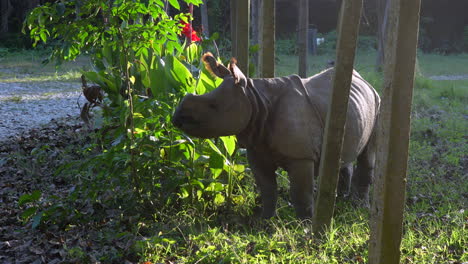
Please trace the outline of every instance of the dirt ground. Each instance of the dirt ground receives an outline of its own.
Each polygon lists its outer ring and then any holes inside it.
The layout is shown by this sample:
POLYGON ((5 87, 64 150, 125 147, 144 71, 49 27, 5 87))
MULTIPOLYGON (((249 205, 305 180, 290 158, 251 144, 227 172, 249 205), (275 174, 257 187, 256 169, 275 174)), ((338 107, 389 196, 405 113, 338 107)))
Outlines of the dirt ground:
POLYGON ((29 130, 39 127, 48 123, 53 119, 57 119, 65 117, 77 117, 80 113, 79 105, 83 105, 85 100, 81 93, 81 84, 77 82, 59 82, 55 81, 39 82, 0 82, 0 117, 0 142, 12 137, 16 137, 29 130))

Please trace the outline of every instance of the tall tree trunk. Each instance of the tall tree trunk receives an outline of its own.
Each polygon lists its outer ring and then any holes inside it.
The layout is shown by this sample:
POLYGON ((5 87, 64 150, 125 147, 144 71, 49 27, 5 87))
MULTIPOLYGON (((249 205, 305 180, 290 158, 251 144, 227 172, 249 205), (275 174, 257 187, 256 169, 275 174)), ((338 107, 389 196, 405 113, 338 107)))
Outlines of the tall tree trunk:
POLYGON ((383 64, 385 63, 385 49, 386 37, 388 29, 388 16, 389 0, 377 0, 377 41, 378 47, 376 60, 375 67, 376 71, 382 71, 383 64))
POLYGON ((313 216, 313 229, 316 236, 321 237, 330 226, 334 210, 336 193, 339 174, 341 163, 340 158, 342 150, 351 83, 353 74, 353 68, 358 36, 360 20, 362 12, 363 0, 355 0, 351 1, 343 1, 340 11, 338 31, 338 38, 336 52, 336 61, 335 70, 333 78, 333 87, 331 93, 325 126, 321 155, 317 193, 317 199, 315 209, 313 216))
POLYGON ((400 247, 403 230, 403 218, 405 206, 405 193, 407 177, 408 155, 410 132, 411 108, 412 102, 419 23, 421 0, 392 0, 389 15, 389 32, 386 42, 386 56, 384 66, 384 81, 383 92, 376 132, 377 140, 377 147, 376 160, 370 223, 369 264, 389 264, 400 263, 400 247))
POLYGON ((259 73, 260 77, 266 78, 270 78, 274 77, 275 73, 275 31, 276 17, 275 19, 276 12, 275 1, 269 0, 262 0, 260 6, 261 13, 260 42, 259 67, 259 73))
POLYGON ((13 10, 10 0, 0 0, 1 19, 0 32, 1 33, 8 33, 9 30, 8 19, 11 14, 13 10))
MULTIPOLYGON (((260 31, 261 33, 260 24, 261 26, 260 19, 263 17, 260 9, 262 0, 251 0, 251 32, 252 30, 251 39, 251 45, 256 45, 260 44, 260 31)), ((256 69, 260 70, 259 67, 259 56, 258 52, 256 53, 251 54, 252 58, 252 62, 254 65, 256 69)), ((261 73, 257 71, 258 75, 259 74, 261 73)))
POLYGON ((201 16, 202 24, 202 31, 205 36, 209 37, 209 22, 207 8, 207 4, 208 0, 203 0, 203 4, 200 7, 201 16))
POLYGON ((298 24, 299 25, 298 32, 298 45, 299 65, 298 74, 303 78, 307 77, 307 70, 308 66, 307 64, 308 54, 307 50, 308 46, 308 37, 307 39, 309 20, 309 0, 299 0, 298 11, 299 15, 299 19, 298 24))
POLYGON ((230 21, 231 41, 231 56, 233 57, 237 57, 237 14, 238 0, 231 0, 230 3, 230 21))
POLYGON ((238 4, 237 15, 237 60, 239 68, 240 68, 248 78, 249 75, 249 60, 250 30, 250 0, 237 0, 238 4))
MULTIPOLYGON (((192 20, 189 21, 190 27, 189 27, 190 29, 188 37, 187 35, 186 37, 186 41, 188 45, 192 43, 192 30, 193 32, 192 20)), ((192 18, 193 18, 193 4, 189 4, 189 12, 192 18)))

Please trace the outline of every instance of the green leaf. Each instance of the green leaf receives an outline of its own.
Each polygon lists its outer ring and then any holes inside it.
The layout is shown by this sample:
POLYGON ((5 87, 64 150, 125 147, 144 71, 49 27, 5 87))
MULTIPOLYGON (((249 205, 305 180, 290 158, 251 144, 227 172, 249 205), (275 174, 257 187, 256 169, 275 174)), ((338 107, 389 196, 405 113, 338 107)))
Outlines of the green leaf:
POLYGON ((31 207, 27 209, 21 214, 21 217, 23 221, 27 221, 30 217, 36 213, 38 209, 37 207, 31 207))
POLYGON ((181 199, 182 198, 183 199, 189 197, 189 194, 187 190, 185 189, 187 188, 181 188, 179 195, 181 199))
POLYGON ((209 164, 210 168, 217 169, 222 169, 224 166, 224 160, 225 160, 223 156, 218 154, 219 153, 213 153, 210 155, 209 164))
POLYGON ((198 94, 203 94, 203 93, 211 91, 218 87, 223 81, 223 79, 212 76, 210 72, 203 66, 196 88, 197 95, 198 94))
POLYGON ((45 32, 43 31, 40 32, 40 37, 43 42, 46 43, 47 39, 47 36, 45 32))
POLYGON ((220 194, 222 193, 217 193, 215 197, 214 202, 217 205, 219 205, 225 202, 225 198, 224 195, 220 194))
POLYGON ((160 57, 154 57, 149 72, 150 84, 149 86, 154 97, 157 98, 162 98, 167 96, 167 92, 171 87, 168 76, 167 76, 164 62, 160 57))
POLYGON ((225 158, 225 157, 219 149, 212 141, 213 140, 210 139, 206 140, 206 141, 212 150, 216 152, 214 153, 216 153, 222 157, 225 158))
POLYGON ((32 220, 33 220, 32 225, 32 229, 36 229, 39 225, 41 221, 43 214, 43 212, 41 212, 39 213, 34 216, 32 220))
POLYGON ((180 6, 177 0, 169 0, 169 2, 172 6, 178 10, 180 10, 180 6))
POLYGON ((174 56, 168 56, 166 59, 166 63, 165 67, 167 75, 171 76, 170 80, 175 87, 180 87, 181 90, 190 93, 194 93, 195 89, 194 84, 194 79, 192 75, 185 65, 181 62, 174 56))
POLYGON ((194 63, 195 61, 199 61, 201 53, 201 49, 199 49, 199 47, 196 43, 192 43, 186 48, 184 53, 188 63, 194 63))
POLYGON ((234 136, 226 136, 224 137, 220 137, 220 138, 223 142, 225 148, 229 155, 232 156, 233 152, 234 153, 236 145, 236 137, 234 136))
POLYGON ((25 204, 25 203, 34 202, 38 201, 39 200, 41 196, 41 192, 37 190, 36 191, 32 191, 34 192, 30 194, 25 194, 21 196, 20 197, 18 203, 19 206, 21 206, 25 204))

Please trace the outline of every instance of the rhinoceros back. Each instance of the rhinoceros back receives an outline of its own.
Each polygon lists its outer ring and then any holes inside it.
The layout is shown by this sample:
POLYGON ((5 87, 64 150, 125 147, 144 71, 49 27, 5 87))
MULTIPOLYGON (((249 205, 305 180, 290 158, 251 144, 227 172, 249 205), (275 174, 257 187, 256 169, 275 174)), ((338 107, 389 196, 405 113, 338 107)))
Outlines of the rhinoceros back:
MULTIPOLYGON (((363 150, 370 138, 374 128, 379 106, 380 100, 379 96, 371 85, 361 77, 357 71, 353 71, 352 83, 350 90, 350 96, 348 104, 347 119, 342 155, 342 162, 346 163, 354 161, 359 153, 363 150)), ((325 120, 328 108, 333 82, 332 83, 334 69, 330 68, 322 72, 307 79, 303 79, 304 86, 306 86, 312 103, 316 105, 321 117, 325 120)))

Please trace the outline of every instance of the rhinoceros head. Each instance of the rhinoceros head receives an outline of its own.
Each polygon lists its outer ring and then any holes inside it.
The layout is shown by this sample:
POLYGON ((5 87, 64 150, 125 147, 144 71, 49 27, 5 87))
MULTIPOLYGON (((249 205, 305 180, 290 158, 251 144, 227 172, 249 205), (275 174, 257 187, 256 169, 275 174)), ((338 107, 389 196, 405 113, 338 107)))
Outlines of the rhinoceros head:
POLYGON ((174 113, 172 120, 173 124, 189 135, 202 138, 208 138, 238 134, 247 126, 251 116, 252 110, 251 106, 246 94, 247 79, 236 65, 236 61, 233 58, 228 68, 218 62, 211 53, 205 53, 202 58, 206 68, 214 75, 223 79, 221 85, 212 91, 202 95, 197 95, 189 94, 184 97, 174 113))

